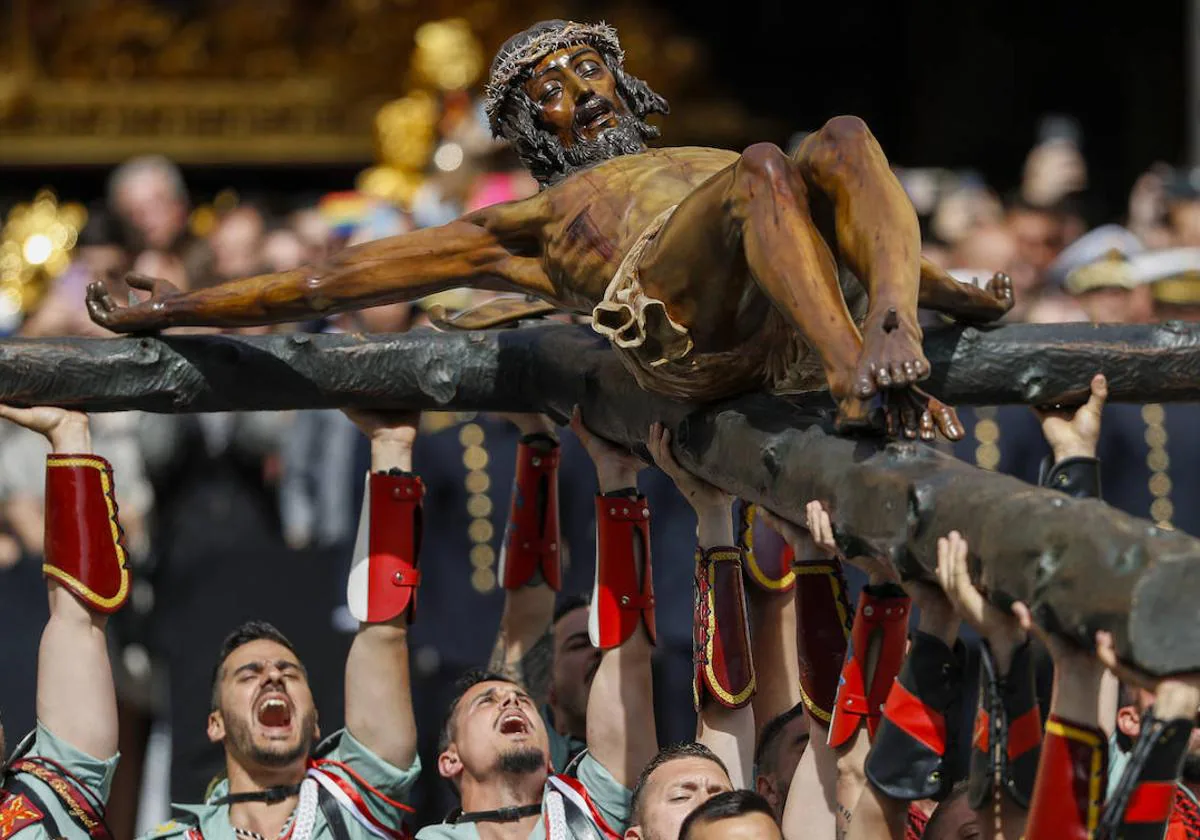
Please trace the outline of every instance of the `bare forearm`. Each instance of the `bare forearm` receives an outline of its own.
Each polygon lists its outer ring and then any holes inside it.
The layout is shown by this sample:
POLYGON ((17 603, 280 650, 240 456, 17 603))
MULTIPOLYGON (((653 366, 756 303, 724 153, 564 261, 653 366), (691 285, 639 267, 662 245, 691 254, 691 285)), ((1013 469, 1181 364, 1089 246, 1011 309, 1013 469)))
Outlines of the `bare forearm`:
POLYGON ((482 285, 479 280, 492 274, 509 255, 482 228, 463 222, 453 222, 442 227, 425 229, 348 248, 321 264, 278 273, 235 280, 164 300, 162 316, 166 326, 239 326, 299 320, 315 315, 415 298, 453 286, 465 284, 482 285))
POLYGON ((796 629, 797 616, 795 595, 790 591, 781 594, 763 591, 749 586, 751 614, 751 635, 757 687, 752 701, 756 733, 777 716, 793 708, 801 701, 796 629))
POLYGON ((391 624, 363 624, 356 636, 348 656, 346 671, 345 721, 347 730, 359 741, 379 757, 396 767, 408 768, 416 756, 416 726, 412 702, 407 629, 401 617, 391 624))
POLYGON ((853 810, 847 835, 847 840, 882 840, 887 837, 893 840, 902 840, 905 835, 908 802, 889 798, 868 783, 864 788, 853 810))
POLYGON ((827 745, 828 730, 810 718, 810 744, 803 754, 792 779, 784 812, 782 827, 785 840, 806 840, 810 838, 833 838, 837 830, 837 768, 836 753, 827 745))
POLYGON ((657 753, 657 735, 653 712, 653 685, 651 667, 652 647, 644 629, 640 626, 623 645, 605 652, 589 693, 587 720, 587 743, 592 754, 619 783, 628 788, 632 788, 640 771, 657 753))
POLYGON ((492 671, 500 673, 522 684, 538 704, 544 703, 548 694, 553 658, 552 621, 556 593, 547 585, 538 585, 507 591, 504 611, 489 667, 492 671))
POLYGON ((53 581, 48 581, 50 616, 42 636, 39 651, 37 689, 37 719, 57 737, 92 757, 106 760, 117 752, 117 713, 115 692, 105 637, 106 617, 89 612, 70 592, 53 581))

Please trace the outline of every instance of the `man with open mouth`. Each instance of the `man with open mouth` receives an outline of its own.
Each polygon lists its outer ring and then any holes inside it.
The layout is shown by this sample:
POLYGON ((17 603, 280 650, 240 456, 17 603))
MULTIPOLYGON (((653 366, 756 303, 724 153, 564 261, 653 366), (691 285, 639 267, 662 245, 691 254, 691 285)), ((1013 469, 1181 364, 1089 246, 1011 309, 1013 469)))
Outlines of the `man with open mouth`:
MULTIPOLYGON (((0 417, 45 436, 51 447, 46 463, 44 574, 47 579, 50 615, 40 641, 37 680, 37 729, 15 749, 12 757, 0 767, 0 839, 37 840, 62 837, 112 840, 104 819, 105 807, 118 761, 118 712, 105 635, 108 615, 121 608, 129 596, 130 578, 115 499, 112 467, 93 452, 87 415, 50 407, 16 409, 0 405, 0 417)), ((0 725, 0 763, 6 754, 4 731, 0 725)))
MULTIPOLYGON (((571 427, 596 464, 601 494, 597 496, 597 570, 588 623, 589 642, 601 652, 594 671, 581 656, 577 673, 581 682, 588 682, 585 725, 588 750, 567 766, 555 766, 549 730, 530 691, 508 674, 478 671, 465 675, 448 710, 440 739, 437 771, 460 792, 462 806, 440 824, 424 827, 417 835, 418 840, 446 838, 533 838, 539 840, 617 840, 628 826, 632 787, 642 768, 657 752, 650 662, 655 630, 647 503, 635 488, 641 461, 589 434, 577 415, 571 427)), ((541 497, 533 470, 552 469, 545 459, 555 449, 547 443, 539 455, 527 451, 529 476, 518 467, 516 511, 506 536, 506 552, 514 539, 518 548, 539 529, 535 526, 542 514, 556 515, 528 496, 541 497), (519 511, 527 506, 542 513, 525 521, 519 511)), ((506 555, 501 577, 514 585, 536 571, 550 583, 557 581, 557 554, 548 541, 544 558, 516 551, 506 555)), ((543 487, 552 499, 557 489, 555 481, 543 487)))
POLYGON ((400 840, 408 835, 404 820, 412 813, 406 801, 420 771, 409 674, 408 623, 415 608, 423 484, 412 471, 412 451, 418 415, 350 413, 371 444, 371 467, 348 589, 349 611, 361 622, 348 655, 345 676, 345 728, 315 747, 321 732, 307 672, 291 643, 278 629, 263 621, 246 622, 227 637, 214 670, 207 735, 225 751, 225 775, 201 805, 175 806, 181 816, 151 833, 150 837, 186 836, 187 840, 305 840, 318 837, 340 840, 400 840))

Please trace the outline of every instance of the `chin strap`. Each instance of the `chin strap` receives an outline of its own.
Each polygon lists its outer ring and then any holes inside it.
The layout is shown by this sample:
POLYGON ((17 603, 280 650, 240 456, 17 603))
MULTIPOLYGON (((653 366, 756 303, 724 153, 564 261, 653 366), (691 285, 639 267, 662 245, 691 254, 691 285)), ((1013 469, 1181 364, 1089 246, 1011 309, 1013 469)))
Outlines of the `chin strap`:
POLYGON ((904 659, 907 637, 908 618, 911 611, 911 600, 898 584, 865 585, 860 597, 851 635, 851 648, 843 667, 829 734, 829 745, 839 748, 850 740, 862 722, 866 721, 870 738, 874 738, 886 700, 904 659), (865 673, 871 648, 878 649, 874 674, 865 673))
POLYGON ((1195 723, 1194 719, 1165 720, 1155 717, 1152 706, 1142 716, 1140 731, 1120 780, 1106 805, 1096 836, 1097 840, 1111 840, 1118 837, 1130 840, 1159 840, 1167 829, 1177 794, 1177 784, 1195 723))
POLYGON ((388 622, 410 610, 409 621, 415 612, 416 593, 421 577, 418 567, 418 559, 422 536, 422 502, 424 486, 416 474, 394 471, 368 474, 354 556, 347 585, 347 600, 351 615, 360 622, 388 622))
POLYGON ((893 799, 910 801, 920 799, 944 800, 958 776, 955 766, 957 712, 961 704, 965 650, 960 642, 952 648, 936 637, 919 631, 913 634, 911 648, 898 677, 891 687, 872 748, 867 757, 865 771, 872 784, 893 799))
POLYGON ((71 454, 51 453, 46 460, 44 574, 63 585, 90 610, 101 613, 113 613, 126 602, 130 590, 130 579, 123 533, 119 523, 112 467, 104 458, 89 454, 71 454))
POLYGON ((510 513, 499 562, 498 577, 504 589, 511 590, 543 582, 557 592, 561 587, 561 542, 559 508, 558 475, 561 451, 558 441, 546 434, 533 434, 522 438, 517 449, 516 468, 510 513))
POLYGON ((750 583, 768 592, 787 593, 795 587, 796 575, 792 568, 794 555, 791 548, 779 534, 759 520, 756 506, 739 499, 736 512, 738 545, 744 551, 743 570, 750 583))
POLYGON ((447 821, 451 824, 490 822, 504 823, 509 822, 515 822, 530 816, 539 815, 542 810, 542 805, 538 802, 530 805, 506 807, 493 810, 472 812, 463 812, 459 810, 451 814, 447 821))
POLYGON ((1041 718, 1036 696, 1035 672, 1031 646, 1028 640, 1014 650, 1008 674, 1000 675, 993 655, 986 641, 980 644, 979 700, 971 749, 968 794, 969 804, 976 809, 984 808, 993 796, 997 774, 1002 788, 1020 808, 1028 808, 1037 774, 1042 733, 1041 718))
POLYGON ((1051 714, 1047 722, 1026 827, 1025 840, 1091 840, 1098 824, 1107 778, 1107 739, 1103 732, 1093 727, 1080 725, 1051 714))
POLYGON ((289 785, 279 785, 259 791, 253 791, 237 793, 230 793, 212 800, 205 804, 216 806, 229 805, 245 802, 261 802, 272 804, 283 801, 300 793, 302 782, 289 785))
POLYGON ((756 682, 750 639, 746 595, 743 587, 742 554, 739 548, 717 547, 696 551, 694 615, 693 620, 694 645, 693 650, 694 669, 693 692, 695 708, 698 712, 708 697, 728 708, 739 708, 749 702, 755 690, 756 682))

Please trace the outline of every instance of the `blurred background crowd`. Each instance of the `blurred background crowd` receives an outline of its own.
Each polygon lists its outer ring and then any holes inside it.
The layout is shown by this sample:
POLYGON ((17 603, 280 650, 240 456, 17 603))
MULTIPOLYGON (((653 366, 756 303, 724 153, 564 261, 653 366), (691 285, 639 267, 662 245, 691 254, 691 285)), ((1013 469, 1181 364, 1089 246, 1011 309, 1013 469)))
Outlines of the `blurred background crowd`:
MULTIPOLYGON (((204 2, 197 0, 9 0, 0 11, 0 332, 30 338, 99 336, 84 307, 84 289, 92 279, 137 271, 192 289, 247 275, 293 269, 364 241, 449 221, 466 210, 533 194, 537 185, 488 134, 476 96, 493 49, 509 34, 544 16, 606 17, 620 28, 630 67, 673 101, 663 141, 731 146, 768 138, 788 147, 835 112, 858 112, 877 132, 920 216, 926 255, 970 283, 1010 274, 1018 301, 1008 321, 1148 323, 1200 313, 1200 171, 1188 168, 1184 4, 1144 4, 1119 37, 1095 21, 1071 19, 1064 1, 1003 13, 985 2, 951 12, 935 4, 842 4, 802 15, 764 3, 730 39, 727 20, 695 20, 683 3, 577 9, 553 2, 204 2), (1078 269, 1100 261, 1142 266, 1113 280, 1081 279, 1078 269)), ((198 799, 221 761, 203 735, 211 660, 228 628, 251 616, 270 620, 292 637, 312 671, 338 673, 353 627, 341 606, 367 460, 366 444, 339 412, 184 416, 113 414, 94 417, 96 448, 113 459, 137 578, 131 606, 112 620, 122 706, 122 762, 109 813, 118 837, 166 818, 166 799, 198 799)), ((432 413, 417 448, 416 467, 429 487, 421 613, 412 633, 418 720, 437 720, 455 676, 489 654, 502 601, 495 574, 518 433, 499 417, 432 413)), ((13 734, 32 728, 35 649, 46 611, 41 575, 43 443, 36 435, 0 428, 0 714, 13 734)), ((1138 516, 1198 534, 1193 406, 1111 406, 1101 456, 1120 478, 1104 488, 1107 500, 1138 516)), ((676 687, 690 681, 692 519, 668 480, 647 473, 659 574, 660 682, 676 687)), ((969 462, 1033 479, 1045 450, 1027 408, 963 410, 969 434, 952 451, 969 462)), ((568 433, 564 453, 563 528, 570 548, 564 594, 591 586, 591 465, 568 433)), ((434 304, 452 312, 479 302, 479 293, 449 292, 433 300, 377 308, 282 330, 392 332, 424 325, 434 304)), ((325 729, 340 721, 340 679, 313 683, 325 729)), ((664 743, 692 736, 685 702, 674 697, 660 727, 664 743)), ((446 791, 431 783, 420 800, 427 822, 449 809, 446 791)), ((426 767, 434 744, 421 744, 426 767)))

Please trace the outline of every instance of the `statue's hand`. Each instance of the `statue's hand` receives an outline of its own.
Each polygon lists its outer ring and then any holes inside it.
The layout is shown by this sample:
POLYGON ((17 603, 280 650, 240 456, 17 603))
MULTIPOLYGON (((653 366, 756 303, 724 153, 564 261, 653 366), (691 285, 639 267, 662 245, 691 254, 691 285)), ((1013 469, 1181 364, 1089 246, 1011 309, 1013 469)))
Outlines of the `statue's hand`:
POLYGON ((87 288, 87 305, 90 316, 95 323, 115 332, 131 332, 163 329, 168 325, 165 303, 170 299, 180 295, 181 291, 167 280, 129 273, 122 282, 129 288, 151 293, 148 299, 120 304, 103 281, 92 282, 87 288))

